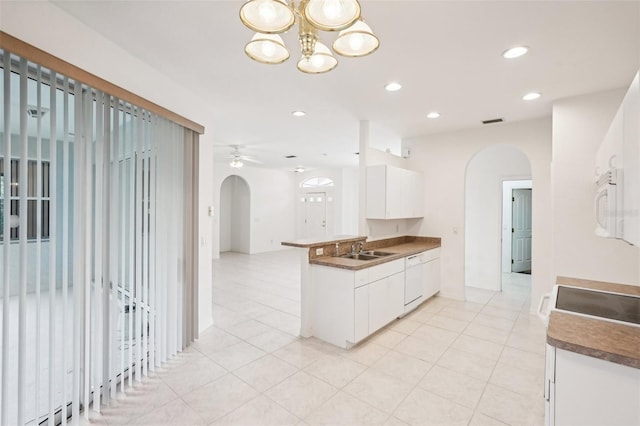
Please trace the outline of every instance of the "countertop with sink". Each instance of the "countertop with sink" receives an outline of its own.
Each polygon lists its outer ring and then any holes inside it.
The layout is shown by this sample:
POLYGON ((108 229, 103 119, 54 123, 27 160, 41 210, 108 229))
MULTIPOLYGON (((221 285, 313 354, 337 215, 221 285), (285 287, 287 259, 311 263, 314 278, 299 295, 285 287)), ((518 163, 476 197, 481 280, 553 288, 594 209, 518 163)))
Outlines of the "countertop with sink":
POLYGON ((441 243, 441 238, 410 236, 395 237, 371 241, 366 241, 367 237, 361 236, 338 236, 326 238, 321 241, 309 239, 281 243, 284 245, 309 249, 309 264, 313 264, 352 270, 359 270, 395 260, 440 247, 441 243), (352 253, 361 254, 353 257, 352 253), (358 247, 361 242, 363 247, 358 247), (336 245, 339 250, 336 252, 336 245))

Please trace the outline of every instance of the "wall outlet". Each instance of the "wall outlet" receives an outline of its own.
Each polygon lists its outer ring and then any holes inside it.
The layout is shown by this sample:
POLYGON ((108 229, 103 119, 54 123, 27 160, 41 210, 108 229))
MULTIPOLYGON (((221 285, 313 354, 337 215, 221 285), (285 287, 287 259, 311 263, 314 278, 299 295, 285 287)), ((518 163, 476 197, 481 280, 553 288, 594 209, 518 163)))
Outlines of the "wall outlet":
POLYGON ((316 256, 319 256, 324 254, 324 249, 322 248, 316 248, 315 252, 316 256))

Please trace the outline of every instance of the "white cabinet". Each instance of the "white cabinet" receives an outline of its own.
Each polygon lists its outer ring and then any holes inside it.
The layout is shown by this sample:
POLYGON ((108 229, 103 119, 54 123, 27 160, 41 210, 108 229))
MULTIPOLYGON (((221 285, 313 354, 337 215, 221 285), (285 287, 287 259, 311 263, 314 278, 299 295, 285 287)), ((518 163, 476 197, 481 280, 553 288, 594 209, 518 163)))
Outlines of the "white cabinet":
POLYGON ((633 245, 640 246, 640 75, 637 73, 623 101, 622 135, 623 145, 622 151, 623 185, 623 208, 622 238, 633 245))
POLYGON ((622 365, 557 348, 547 345, 545 379, 546 425, 640 425, 640 369, 622 365))
POLYGON ((619 238, 640 247, 640 75, 636 74, 609 128, 596 153, 596 175, 600 177, 611 170, 615 171, 615 184, 609 186, 606 192, 609 205, 599 205, 604 199, 605 191, 599 186, 596 201, 596 219, 601 225, 606 224, 605 231, 597 234, 609 238, 619 238))
POLYGON ((404 295, 404 258, 356 271, 318 265, 311 265, 311 277, 313 285, 312 300, 312 317, 311 334, 321 339, 340 347, 347 348, 373 333, 402 314, 404 295))
POLYGON ((440 248, 435 248, 424 253, 425 259, 425 263, 422 264, 424 279, 423 300, 426 300, 440 291, 440 248))
POLYGON ((404 271, 371 283, 368 285, 369 297, 369 334, 371 334, 403 314, 404 310, 404 271))
POLYGON ((366 216, 370 219, 388 219, 415 218, 423 216, 423 178, 421 173, 387 165, 367 166, 366 199, 366 216))

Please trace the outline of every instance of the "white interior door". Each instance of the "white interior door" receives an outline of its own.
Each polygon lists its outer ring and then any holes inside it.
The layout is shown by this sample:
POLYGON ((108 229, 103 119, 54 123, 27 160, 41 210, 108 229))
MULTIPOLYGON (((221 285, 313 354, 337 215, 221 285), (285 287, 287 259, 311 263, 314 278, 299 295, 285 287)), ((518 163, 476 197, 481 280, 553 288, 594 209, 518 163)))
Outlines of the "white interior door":
POLYGON ((513 189, 512 206, 512 263, 511 272, 531 272, 531 247, 532 225, 532 189, 513 189))
POLYGON ((305 199, 304 234, 306 238, 313 238, 326 236, 326 192, 314 192, 312 193, 306 193, 305 199))

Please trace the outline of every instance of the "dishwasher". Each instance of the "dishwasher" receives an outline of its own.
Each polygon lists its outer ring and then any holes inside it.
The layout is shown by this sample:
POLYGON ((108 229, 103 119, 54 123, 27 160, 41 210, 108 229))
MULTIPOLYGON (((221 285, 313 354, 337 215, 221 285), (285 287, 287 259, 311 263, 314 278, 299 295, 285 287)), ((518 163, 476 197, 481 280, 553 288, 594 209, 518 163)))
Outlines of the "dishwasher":
POLYGON ((405 313, 417 306, 422 300, 424 287, 423 283, 426 278, 424 272, 423 264, 427 261, 423 252, 405 258, 405 292, 404 297, 405 313))

